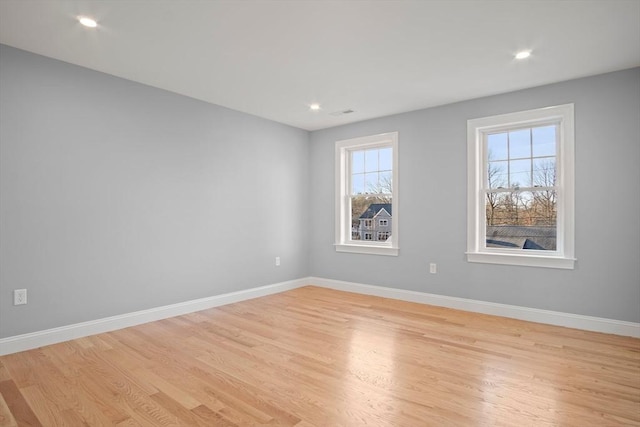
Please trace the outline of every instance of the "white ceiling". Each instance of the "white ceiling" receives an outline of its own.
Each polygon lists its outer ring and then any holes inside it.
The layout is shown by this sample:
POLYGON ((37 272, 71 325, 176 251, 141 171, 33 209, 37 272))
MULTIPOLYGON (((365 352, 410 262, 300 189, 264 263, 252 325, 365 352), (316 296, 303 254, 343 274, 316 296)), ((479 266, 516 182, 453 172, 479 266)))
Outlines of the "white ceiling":
POLYGON ((640 0, 531 1, 527 0, 320 1, 108 0, 0 0, 0 43, 8 45, 305 129, 314 130, 387 115, 632 67, 640 66, 640 0), (100 24, 93 30, 80 26, 75 17, 89 14, 100 24), (532 57, 518 62, 512 57, 520 49, 532 49, 532 57), (335 116, 330 113, 353 108, 353 114, 335 116), (321 111, 310 112, 309 103, 320 103, 321 111))

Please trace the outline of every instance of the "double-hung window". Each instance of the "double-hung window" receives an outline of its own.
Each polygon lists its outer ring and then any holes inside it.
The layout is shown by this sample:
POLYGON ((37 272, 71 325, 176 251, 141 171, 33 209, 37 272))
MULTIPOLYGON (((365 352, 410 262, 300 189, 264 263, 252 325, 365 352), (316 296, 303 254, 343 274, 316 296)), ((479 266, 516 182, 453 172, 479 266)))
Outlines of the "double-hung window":
POLYGON ((335 224, 335 246, 337 251, 398 256, 398 136, 397 132, 383 134, 340 141, 336 142, 335 156, 336 162, 336 201, 335 224))
POLYGON ((574 265, 574 118, 573 104, 558 106, 470 120, 468 122, 468 232, 467 261, 572 269, 574 265))

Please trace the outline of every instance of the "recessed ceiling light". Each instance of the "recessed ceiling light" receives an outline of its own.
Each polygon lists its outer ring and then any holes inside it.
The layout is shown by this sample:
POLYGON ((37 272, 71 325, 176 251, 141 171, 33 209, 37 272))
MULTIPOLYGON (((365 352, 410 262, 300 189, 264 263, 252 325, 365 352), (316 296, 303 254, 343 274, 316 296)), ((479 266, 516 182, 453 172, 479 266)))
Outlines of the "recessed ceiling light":
POLYGON ((516 54, 515 57, 517 59, 523 59, 527 58, 531 55, 531 51, 529 50, 524 50, 526 51, 521 51, 516 54))
POLYGON ((309 105, 310 110, 313 111, 319 111, 320 109, 320 105, 316 103, 312 103, 314 104, 309 105))
POLYGON ((97 23, 94 19, 84 16, 79 16, 78 19, 79 22, 83 25, 87 27, 93 28, 97 27, 97 23))

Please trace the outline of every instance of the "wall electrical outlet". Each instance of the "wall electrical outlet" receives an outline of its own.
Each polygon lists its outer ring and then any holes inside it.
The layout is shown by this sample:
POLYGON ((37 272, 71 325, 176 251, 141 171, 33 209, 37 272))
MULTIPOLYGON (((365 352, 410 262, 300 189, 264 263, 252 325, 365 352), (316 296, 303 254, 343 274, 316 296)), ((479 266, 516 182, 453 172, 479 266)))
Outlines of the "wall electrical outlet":
POLYGON ((280 266, 280 257, 275 257, 275 266, 280 266))
POLYGON ((25 289, 17 289, 15 290, 14 291, 14 305, 22 305, 27 304, 27 290, 25 289))
POLYGON ((436 263, 430 263, 429 266, 429 272, 432 274, 436 274, 437 272, 437 267, 436 263))

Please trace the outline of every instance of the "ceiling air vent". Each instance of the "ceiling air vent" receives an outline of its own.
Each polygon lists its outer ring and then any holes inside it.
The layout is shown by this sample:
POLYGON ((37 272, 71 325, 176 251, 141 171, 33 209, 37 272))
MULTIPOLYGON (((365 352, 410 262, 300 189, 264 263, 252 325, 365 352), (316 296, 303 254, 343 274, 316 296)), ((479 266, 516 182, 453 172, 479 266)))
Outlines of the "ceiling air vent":
POLYGON ((354 113, 354 110, 350 109, 346 109, 346 110, 339 111, 330 113, 329 114, 333 116, 339 116, 354 113))

